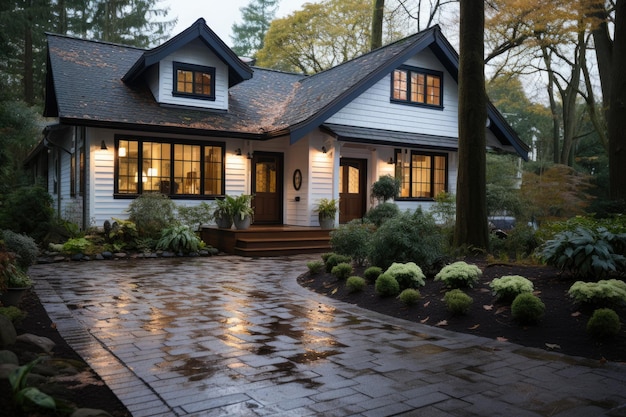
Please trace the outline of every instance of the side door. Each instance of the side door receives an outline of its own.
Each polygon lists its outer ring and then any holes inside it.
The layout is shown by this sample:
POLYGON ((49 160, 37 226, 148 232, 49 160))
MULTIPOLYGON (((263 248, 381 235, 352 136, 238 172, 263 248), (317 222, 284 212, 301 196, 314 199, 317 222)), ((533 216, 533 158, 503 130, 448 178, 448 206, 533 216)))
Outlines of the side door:
POLYGON ((339 211, 339 223, 346 223, 354 219, 360 219, 365 215, 366 207, 367 160, 363 159, 341 158, 340 163, 340 170, 339 193, 340 198, 339 211))
POLYGON ((253 197, 252 204, 254 208, 254 224, 283 224, 283 153, 275 153, 254 151, 252 161, 252 165, 251 180, 253 197))

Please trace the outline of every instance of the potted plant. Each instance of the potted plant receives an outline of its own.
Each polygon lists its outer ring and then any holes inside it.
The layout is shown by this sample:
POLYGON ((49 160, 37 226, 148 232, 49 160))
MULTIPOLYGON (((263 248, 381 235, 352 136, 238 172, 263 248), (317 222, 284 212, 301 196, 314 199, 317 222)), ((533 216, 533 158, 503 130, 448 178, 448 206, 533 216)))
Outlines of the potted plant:
POLYGON ((230 207, 234 223, 237 229, 247 229, 253 221, 254 210, 251 205, 252 195, 241 194, 241 195, 234 197, 226 196, 226 199, 230 207))
POLYGON ((24 270, 16 264, 15 254, 1 250, 0 255, 0 300, 4 306, 17 306, 23 295, 32 285, 32 282, 24 270))
POLYGON ((233 217, 230 203, 229 205, 228 196, 223 199, 216 199, 215 204, 216 202, 215 208, 213 212, 213 216, 215 220, 217 227, 220 228, 231 229, 233 222, 233 217))
POLYGON ((338 210, 337 204, 337 200, 333 199, 322 198, 320 199, 316 208, 315 207, 315 212, 317 212, 320 225, 322 229, 330 229, 334 228, 336 214, 338 210))
POLYGON ((371 189, 371 196, 377 200, 381 203, 398 196, 400 189, 400 179, 387 174, 379 177, 379 180, 373 183, 371 189))

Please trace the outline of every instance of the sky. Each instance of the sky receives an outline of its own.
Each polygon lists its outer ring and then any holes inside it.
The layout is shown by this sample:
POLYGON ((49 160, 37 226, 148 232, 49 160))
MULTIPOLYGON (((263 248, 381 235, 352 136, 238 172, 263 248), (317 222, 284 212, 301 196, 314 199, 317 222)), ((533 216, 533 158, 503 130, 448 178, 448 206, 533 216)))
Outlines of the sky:
MULTIPOLYGON (((193 24, 198 18, 203 17, 211 29, 228 45, 232 45, 231 34, 232 36, 231 28, 234 23, 242 23, 241 14, 240 9, 248 5, 252 0, 163 0, 157 4, 161 7, 169 7, 169 11, 168 18, 178 18, 177 24, 171 31, 172 36, 176 35, 193 24)), ((294 11, 300 9, 305 2, 313 3, 317 0, 280 0, 279 4, 279 8, 276 14, 277 18, 285 17, 294 11)))

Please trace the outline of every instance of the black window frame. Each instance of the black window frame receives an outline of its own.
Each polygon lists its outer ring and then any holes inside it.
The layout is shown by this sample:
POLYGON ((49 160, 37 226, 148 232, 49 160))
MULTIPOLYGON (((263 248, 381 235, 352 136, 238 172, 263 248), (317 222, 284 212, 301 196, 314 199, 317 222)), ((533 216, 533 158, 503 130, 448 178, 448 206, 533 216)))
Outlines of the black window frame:
POLYGON ((443 192, 449 192, 449 153, 432 151, 425 151, 417 149, 412 150, 402 149, 394 149, 394 155, 395 177, 400 178, 401 184, 400 186, 402 191, 402 168, 401 163, 398 159, 398 154, 408 154, 409 158, 409 196, 407 197, 398 196, 394 200, 407 201, 434 201, 436 197, 435 192, 435 171, 435 157, 445 157, 445 179, 443 192), (422 196, 412 196, 413 186, 413 155, 430 157, 431 161, 430 176, 430 196, 426 197, 422 196))
MULTIPOLYGON (((177 194, 175 189, 172 186, 169 193, 162 193, 171 199, 190 200, 212 200, 225 197, 226 175, 226 144, 223 142, 184 140, 158 137, 151 137, 120 134, 115 136, 114 140, 115 146, 114 171, 114 186, 113 195, 114 199, 134 199, 144 194, 143 183, 140 179, 137 183, 138 193, 119 192, 119 141, 134 141, 138 142, 138 149, 137 166, 143 165, 143 143, 149 143, 170 144, 170 162, 171 166, 169 178, 170 184, 174 184, 175 180, 175 171, 174 166, 175 158, 174 153, 175 145, 185 145, 200 146, 201 159, 199 160, 200 170, 198 176, 201 180, 199 194, 177 194), (220 186, 222 194, 204 194, 205 190, 205 161, 202 159, 206 157, 205 147, 217 147, 221 148, 221 177, 220 186)), ((156 191, 149 190, 144 193, 155 193, 156 191)))
POLYGON ((181 97, 199 99, 213 101, 216 99, 215 88, 216 83, 215 76, 216 71, 215 67, 204 66, 173 61, 173 76, 172 95, 176 97, 181 97), (211 79, 211 93, 210 95, 195 93, 182 92, 177 90, 178 80, 178 70, 193 72, 192 78, 193 86, 192 90, 195 90, 195 73, 205 73, 210 75, 211 79))
POLYGON ((391 72, 390 95, 390 100, 392 103, 443 110, 444 106, 444 79, 443 72, 424 68, 402 65, 391 72), (424 75, 424 96, 425 100, 424 102, 414 101, 411 100, 412 91, 411 90, 411 73, 424 75), (431 104, 426 101, 427 82, 428 76, 435 76, 439 78, 439 86, 440 90, 439 99, 439 104, 431 104), (396 71, 402 71, 406 72, 407 82, 406 99, 402 99, 394 98, 394 87, 396 71))

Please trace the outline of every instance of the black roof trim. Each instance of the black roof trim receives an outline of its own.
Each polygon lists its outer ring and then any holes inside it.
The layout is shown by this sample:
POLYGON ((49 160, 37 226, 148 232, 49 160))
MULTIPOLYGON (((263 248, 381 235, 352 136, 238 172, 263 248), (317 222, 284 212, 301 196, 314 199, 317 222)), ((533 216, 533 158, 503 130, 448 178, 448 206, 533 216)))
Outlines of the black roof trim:
POLYGON ((194 24, 176 36, 159 46, 145 52, 141 57, 122 78, 123 82, 131 83, 140 77, 146 69, 157 63, 177 50, 196 39, 202 40, 229 68, 229 88, 252 77, 253 71, 247 64, 240 60, 234 52, 206 25, 206 21, 200 17, 194 24))

